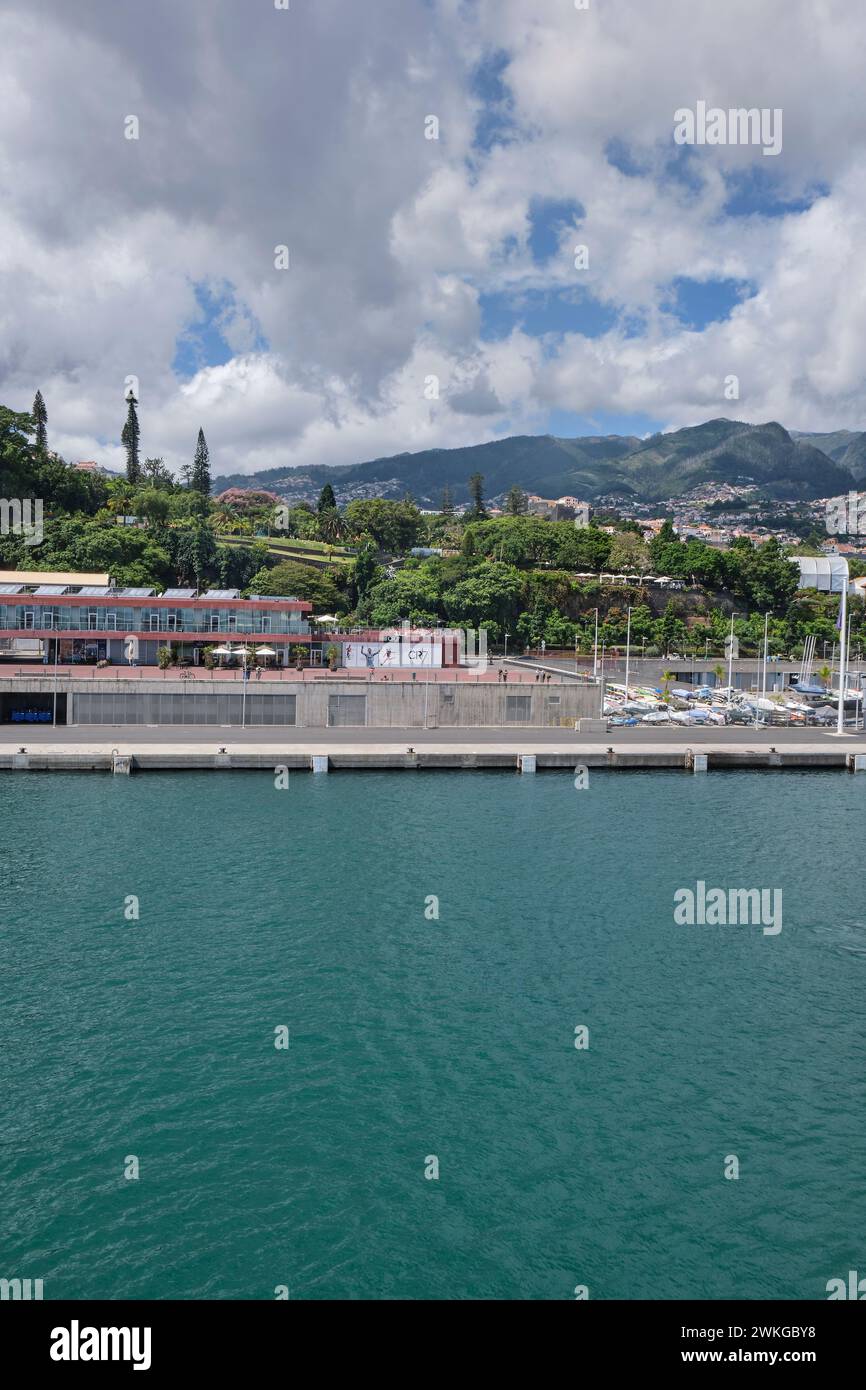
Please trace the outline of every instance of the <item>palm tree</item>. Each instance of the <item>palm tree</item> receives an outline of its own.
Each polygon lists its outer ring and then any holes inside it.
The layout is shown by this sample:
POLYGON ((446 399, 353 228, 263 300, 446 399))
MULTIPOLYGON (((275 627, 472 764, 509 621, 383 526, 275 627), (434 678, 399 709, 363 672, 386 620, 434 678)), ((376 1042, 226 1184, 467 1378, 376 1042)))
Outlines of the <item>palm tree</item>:
POLYGON ((818 670, 817 675, 824 685, 825 689, 829 688, 829 684, 832 673, 829 667, 825 664, 818 670))
POLYGON ((668 692, 670 684, 674 677, 674 673, 667 670, 662 672, 663 689, 662 696, 663 700, 667 703, 669 700, 668 692))
POLYGON ((335 507, 322 512, 319 517, 319 531, 322 539, 331 542, 339 541, 346 532, 346 523, 335 507))

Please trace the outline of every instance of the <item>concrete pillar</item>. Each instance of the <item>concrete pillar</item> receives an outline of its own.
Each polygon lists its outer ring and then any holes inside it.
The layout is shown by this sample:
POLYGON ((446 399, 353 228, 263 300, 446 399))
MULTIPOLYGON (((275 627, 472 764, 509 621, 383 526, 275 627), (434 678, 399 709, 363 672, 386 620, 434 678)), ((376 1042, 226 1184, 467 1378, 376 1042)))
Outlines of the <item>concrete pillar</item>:
POLYGON ((693 771, 695 774, 700 773, 706 773, 708 770, 708 755, 697 753, 693 755, 693 771))
POLYGON ((532 774, 536 774, 536 755, 527 755, 518 755, 518 767, 521 773, 532 774))
POLYGON ((862 754, 849 755, 849 769, 853 772, 866 772, 866 755, 862 754))
POLYGON ((313 755, 311 759, 311 769, 313 773, 320 774, 325 774, 329 772, 329 759, 327 755, 313 755))

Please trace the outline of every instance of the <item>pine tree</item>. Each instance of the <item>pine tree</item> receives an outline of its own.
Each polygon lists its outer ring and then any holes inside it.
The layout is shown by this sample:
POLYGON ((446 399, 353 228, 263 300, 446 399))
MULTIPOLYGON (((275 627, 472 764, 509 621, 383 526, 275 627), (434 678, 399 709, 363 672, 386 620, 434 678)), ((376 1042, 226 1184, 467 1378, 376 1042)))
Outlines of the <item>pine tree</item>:
POLYGON ((528 510, 528 504, 526 496, 522 489, 518 484, 511 487, 508 493, 505 506, 506 513, 513 516, 518 516, 525 515, 528 510))
POLYGON ((468 487, 473 506, 471 519, 478 520, 486 518, 487 514, 484 503, 483 488, 484 479, 481 473, 475 472, 469 479, 468 487))
POLYGON ((136 408, 138 403, 131 389, 127 396, 128 408, 127 418, 121 436, 121 441, 126 451, 127 460, 126 471, 127 480, 132 484, 137 484, 141 477, 141 470, 139 460, 139 448, 140 432, 136 408))
POLYGON ((203 431, 200 427, 190 480, 190 488, 199 493, 203 498, 209 499, 211 491, 211 481, 209 465, 209 451, 203 431))
POLYGON ((323 513, 336 510, 337 504, 333 488, 330 483, 326 483, 322 489, 317 505, 317 509, 320 517, 323 513))
POLYGON ((43 452, 47 449, 47 412, 41 390, 37 390, 32 407, 32 416, 35 423, 36 435, 35 444, 38 451, 43 452))
POLYGON ((440 510, 442 515, 450 519, 454 514, 454 507, 453 496, 450 488, 447 484, 443 487, 440 510))

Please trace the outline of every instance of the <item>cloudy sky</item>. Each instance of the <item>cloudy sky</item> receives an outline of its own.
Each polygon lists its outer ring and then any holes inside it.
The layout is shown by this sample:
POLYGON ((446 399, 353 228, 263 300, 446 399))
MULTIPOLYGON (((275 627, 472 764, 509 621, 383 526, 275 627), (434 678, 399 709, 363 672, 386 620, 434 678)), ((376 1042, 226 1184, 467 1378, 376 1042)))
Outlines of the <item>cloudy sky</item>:
POLYGON ((866 104, 862 100, 866 7, 849 0, 593 0, 582 10, 571 0, 289 0, 107 0, 0 0, 0 402, 26 409, 40 386, 48 404, 50 441, 64 456, 119 467, 126 377, 138 378, 143 451, 178 467, 191 458, 199 425, 204 426, 215 473, 290 465, 352 463, 401 451, 475 443, 513 433, 645 433, 722 415, 809 430, 866 425, 866 104), (676 145, 673 113, 698 104, 783 110, 783 152, 776 158, 751 145, 676 145), (725 381, 739 378, 739 401, 725 399, 725 381), (576 267, 575 247, 586 246, 589 265, 576 267))

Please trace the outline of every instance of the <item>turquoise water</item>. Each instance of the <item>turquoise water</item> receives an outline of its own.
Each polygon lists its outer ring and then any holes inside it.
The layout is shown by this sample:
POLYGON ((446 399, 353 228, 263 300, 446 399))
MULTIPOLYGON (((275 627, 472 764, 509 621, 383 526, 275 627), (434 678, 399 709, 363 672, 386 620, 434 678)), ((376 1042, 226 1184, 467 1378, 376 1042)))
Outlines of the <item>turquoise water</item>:
POLYGON ((866 933, 860 858, 866 780, 836 773, 594 774, 588 791, 575 791, 571 774, 293 774, 288 791, 276 791, 271 775, 5 775, 1 781, 0 940, 2 1095, 0 1102, 0 1277, 43 1277, 46 1298, 270 1298, 281 1284, 297 1299, 568 1299, 584 1283, 593 1298, 823 1298, 826 1281, 866 1262, 866 1047, 863 1030, 866 933), (782 887, 785 924, 777 937, 753 927, 676 927, 673 892, 702 878, 711 886, 782 887), (139 896, 140 921, 124 920, 124 900, 139 896), (739 1181, 722 1176, 729 1154, 740 1158, 739 1181), (424 1179, 426 1156, 439 1157, 439 1181, 424 1179), (573 1046, 578 1024, 590 1027, 589 1050, 573 1046), (273 1047, 277 1026, 290 1027, 289 1050, 273 1047), (127 1155, 140 1160, 139 1180, 123 1178, 127 1155), (428 896, 439 897, 439 921, 424 916, 428 896))

